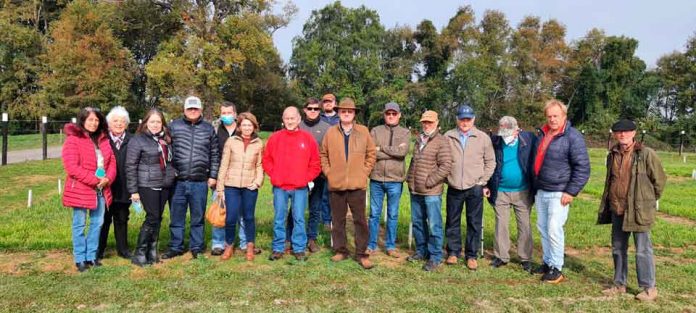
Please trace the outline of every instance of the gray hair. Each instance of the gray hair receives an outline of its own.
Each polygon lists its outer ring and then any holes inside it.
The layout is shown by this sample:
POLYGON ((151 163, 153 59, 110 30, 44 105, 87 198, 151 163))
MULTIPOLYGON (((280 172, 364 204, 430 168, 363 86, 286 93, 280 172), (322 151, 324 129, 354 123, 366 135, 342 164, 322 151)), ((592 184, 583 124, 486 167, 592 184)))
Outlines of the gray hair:
POLYGON ((510 116, 503 116, 499 121, 499 125, 504 128, 515 130, 519 128, 518 125, 517 121, 514 117, 510 116))
POLYGON ((129 113, 128 112, 124 107, 120 106, 114 106, 109 112, 106 117, 107 123, 111 121, 112 118, 119 117, 123 117, 125 120, 126 124, 130 123, 129 113))

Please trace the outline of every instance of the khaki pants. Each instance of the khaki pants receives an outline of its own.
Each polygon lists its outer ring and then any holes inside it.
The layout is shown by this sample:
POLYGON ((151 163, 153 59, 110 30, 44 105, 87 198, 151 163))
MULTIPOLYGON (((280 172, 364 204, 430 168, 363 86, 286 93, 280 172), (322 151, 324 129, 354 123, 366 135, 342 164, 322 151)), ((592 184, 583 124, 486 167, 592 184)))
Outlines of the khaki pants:
POLYGON ((514 208, 516 218, 518 234, 517 247, 517 251, 521 261, 532 261, 532 245, 533 243, 530 224, 531 198, 528 190, 519 192, 498 192, 494 209, 496 218, 495 227, 494 253, 496 257, 505 262, 510 262, 510 257, 509 253, 510 247, 509 226, 510 208, 514 208))

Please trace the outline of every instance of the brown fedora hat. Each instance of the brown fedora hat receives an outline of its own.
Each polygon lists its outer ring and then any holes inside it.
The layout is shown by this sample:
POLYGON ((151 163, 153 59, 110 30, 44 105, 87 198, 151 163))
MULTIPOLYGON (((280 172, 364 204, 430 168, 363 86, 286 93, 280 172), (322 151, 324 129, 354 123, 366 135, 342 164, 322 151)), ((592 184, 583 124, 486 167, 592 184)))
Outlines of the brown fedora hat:
POLYGON ((358 107, 357 108, 353 99, 349 97, 345 97, 340 100, 339 104, 335 107, 335 110, 342 109, 351 109, 357 111, 361 110, 358 107))

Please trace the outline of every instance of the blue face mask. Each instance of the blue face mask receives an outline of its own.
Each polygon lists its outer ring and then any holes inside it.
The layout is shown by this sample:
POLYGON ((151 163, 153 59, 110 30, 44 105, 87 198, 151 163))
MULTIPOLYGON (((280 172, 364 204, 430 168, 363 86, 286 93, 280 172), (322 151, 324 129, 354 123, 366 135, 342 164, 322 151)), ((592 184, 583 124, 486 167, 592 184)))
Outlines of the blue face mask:
POLYGON ((233 116, 221 116, 220 118, 223 124, 228 126, 233 124, 234 122, 235 117, 233 116))

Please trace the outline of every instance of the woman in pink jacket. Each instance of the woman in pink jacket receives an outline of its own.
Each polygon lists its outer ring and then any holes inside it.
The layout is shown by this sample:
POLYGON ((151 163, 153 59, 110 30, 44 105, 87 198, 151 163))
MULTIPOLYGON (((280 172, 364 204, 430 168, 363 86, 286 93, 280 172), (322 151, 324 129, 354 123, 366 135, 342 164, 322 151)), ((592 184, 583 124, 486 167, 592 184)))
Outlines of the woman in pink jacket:
POLYGON ((63 196, 63 206, 73 207, 72 235, 74 260, 78 271, 83 272, 91 266, 101 266, 97 254, 100 232, 103 221, 106 206, 111 204, 112 197, 109 185, 116 177, 116 162, 108 138, 106 121, 103 115, 98 109, 88 107, 81 110, 77 119, 77 124, 65 124, 64 131, 67 137, 62 150, 62 158, 66 176, 65 190, 63 196), (86 221, 89 214, 89 228, 85 237, 86 221))

